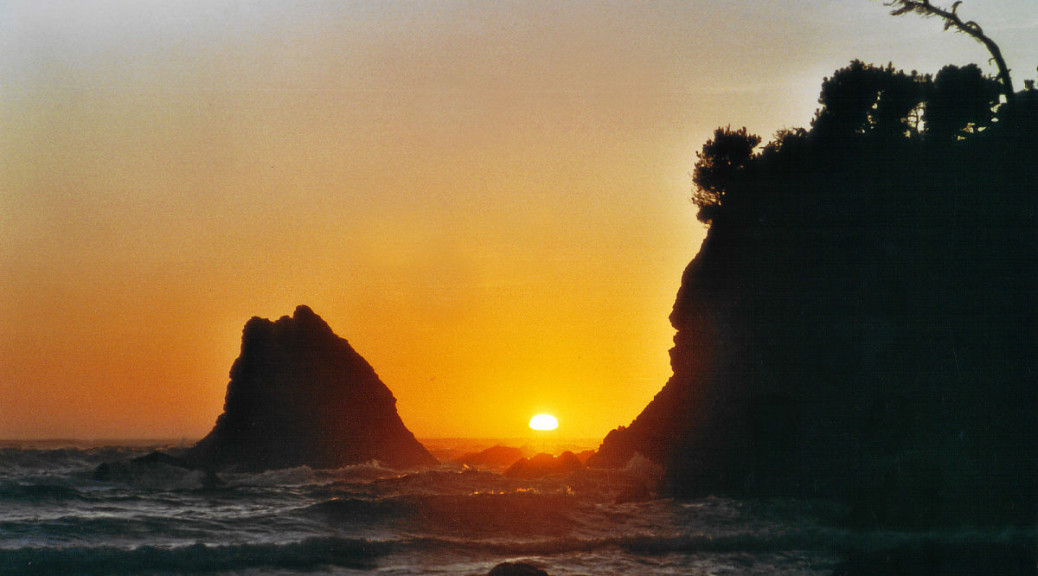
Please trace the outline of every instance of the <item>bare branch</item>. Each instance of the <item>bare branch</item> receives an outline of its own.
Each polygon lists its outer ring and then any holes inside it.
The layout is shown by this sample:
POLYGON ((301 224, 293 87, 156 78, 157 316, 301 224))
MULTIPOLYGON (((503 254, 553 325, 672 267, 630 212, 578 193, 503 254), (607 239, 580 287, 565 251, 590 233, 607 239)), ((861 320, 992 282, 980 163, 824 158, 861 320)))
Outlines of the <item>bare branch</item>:
POLYGON ((931 4, 929 0, 891 0, 883 4, 892 8, 891 14, 897 16, 909 13, 917 13, 924 17, 939 17, 945 21, 944 26, 945 30, 953 28, 972 37, 985 45, 998 69, 998 79, 1002 86, 1002 91, 1008 103, 1013 101, 1015 93, 1009 70, 998 46, 991 38, 985 35, 980 25, 974 21, 964 21, 958 16, 957 11, 963 0, 956 0, 950 9, 942 9, 931 4))

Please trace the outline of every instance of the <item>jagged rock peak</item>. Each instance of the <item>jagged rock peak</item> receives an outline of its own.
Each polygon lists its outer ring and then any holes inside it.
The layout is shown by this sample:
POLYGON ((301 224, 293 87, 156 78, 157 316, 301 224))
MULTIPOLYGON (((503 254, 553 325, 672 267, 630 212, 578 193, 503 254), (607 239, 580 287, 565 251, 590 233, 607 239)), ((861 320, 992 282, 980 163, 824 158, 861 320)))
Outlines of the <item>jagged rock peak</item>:
POLYGON ((265 318, 258 317, 252 317, 246 324, 243 331, 243 341, 268 335, 276 336, 281 339, 290 338, 298 338, 304 335, 313 338, 321 336, 338 338, 328 324, 309 307, 305 305, 298 305, 291 317, 286 315, 281 317, 275 322, 265 318))
POLYGON ((325 468, 376 460, 392 466, 428 465, 437 462, 403 424, 395 408, 396 399, 372 368, 344 339, 336 335, 325 321, 308 307, 301 305, 296 308, 292 317, 284 316, 275 321, 254 317, 244 326, 240 356, 231 368, 224 409, 212 431, 186 454, 189 462, 212 467, 235 467, 243 469, 269 469, 304 465, 325 468))

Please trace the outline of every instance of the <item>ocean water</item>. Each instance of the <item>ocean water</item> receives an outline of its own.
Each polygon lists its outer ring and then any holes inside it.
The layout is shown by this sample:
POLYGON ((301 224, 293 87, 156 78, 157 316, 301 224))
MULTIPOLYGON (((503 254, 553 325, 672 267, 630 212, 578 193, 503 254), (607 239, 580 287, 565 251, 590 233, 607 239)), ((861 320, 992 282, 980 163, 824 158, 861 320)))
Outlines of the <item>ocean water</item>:
POLYGON ((849 551, 938 538, 951 542, 1026 541, 1035 537, 1034 531, 960 531, 942 535, 889 532, 860 533, 841 528, 828 507, 783 501, 743 501, 713 497, 684 501, 661 499, 618 503, 618 496, 647 479, 644 468, 621 471, 584 470, 570 475, 530 480, 510 479, 497 472, 447 464, 431 470, 395 471, 372 463, 333 470, 289 469, 256 474, 221 474, 224 486, 207 486, 203 474, 175 469, 99 482, 92 475, 100 463, 145 455, 158 446, 7 445, 0 448, 0 574, 203 574, 226 575, 351 574, 484 574, 501 561, 524 561, 540 566, 553 576, 580 574, 670 575, 675 574, 833 574, 849 551))

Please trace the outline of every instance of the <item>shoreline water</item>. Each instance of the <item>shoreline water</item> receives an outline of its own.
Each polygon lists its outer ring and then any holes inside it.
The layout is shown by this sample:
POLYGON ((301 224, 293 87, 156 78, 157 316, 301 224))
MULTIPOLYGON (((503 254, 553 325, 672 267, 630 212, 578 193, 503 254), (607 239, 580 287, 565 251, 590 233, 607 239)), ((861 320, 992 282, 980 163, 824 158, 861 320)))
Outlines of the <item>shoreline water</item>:
POLYGON ((71 573, 86 574, 197 574, 268 576, 352 574, 375 570, 385 574, 485 574, 492 566, 505 561, 527 561, 543 567, 552 576, 588 574, 631 574, 665 576, 681 574, 818 576, 822 575, 913 574, 926 567, 975 566, 981 560, 1002 575, 1033 574, 1037 528, 953 528, 923 532, 850 529, 838 522, 838 510, 819 502, 709 497, 689 500, 661 499, 618 502, 624 483, 636 481, 629 471, 586 470, 536 479, 509 478, 495 471, 447 463, 425 470, 392 470, 372 463, 331 470, 314 470, 304 467, 258 473, 225 473, 223 486, 206 486, 197 475, 166 470, 117 481, 98 481, 91 476, 95 466, 107 459, 140 456, 163 444, 142 447, 112 446, 0 449, 0 575, 71 573))

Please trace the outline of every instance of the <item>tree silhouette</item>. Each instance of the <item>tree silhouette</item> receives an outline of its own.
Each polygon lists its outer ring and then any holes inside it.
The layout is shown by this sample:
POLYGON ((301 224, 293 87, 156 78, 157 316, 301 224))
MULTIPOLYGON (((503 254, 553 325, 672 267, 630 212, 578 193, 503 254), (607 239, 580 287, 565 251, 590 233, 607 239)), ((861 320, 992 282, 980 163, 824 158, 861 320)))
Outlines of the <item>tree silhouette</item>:
POLYGON ((963 67, 946 66, 938 72, 934 81, 932 93, 927 102, 924 117, 928 138, 938 142, 946 142, 964 138, 967 134, 977 132, 991 125, 1000 90, 997 81, 984 76, 978 66, 971 64, 963 67))
POLYGON ((696 217, 701 221, 709 225, 725 205, 725 198, 733 178, 748 165, 753 156, 754 149, 762 141, 760 136, 748 133, 745 127, 734 131, 729 126, 715 129, 714 137, 705 143, 701 152, 697 152, 697 161, 694 168, 693 181, 696 187, 693 193, 693 201, 700 209, 696 217))
POLYGON ((718 493, 839 499, 849 507, 848 522, 917 529, 961 525, 1032 525, 1038 516, 1038 445, 1038 353, 1038 249, 1038 196, 1034 195, 1038 92, 1029 89, 1017 94, 1013 104, 996 106, 1003 85, 974 65, 944 67, 934 77, 854 61, 825 80, 819 98, 820 108, 810 129, 784 129, 756 154, 761 139, 744 129, 718 128, 699 152, 693 177, 700 220, 710 224, 710 232, 684 274, 670 319, 675 329, 671 379, 630 425, 606 436, 594 465, 623 466, 636 452, 664 466, 663 490, 671 494, 692 497, 718 493))
POLYGON ((940 8, 931 4, 929 0, 892 0, 884 4, 894 8, 890 13, 896 16, 908 13, 916 13, 926 17, 937 16, 945 21, 944 30, 953 28, 972 37, 982 43, 988 50, 999 71, 997 78, 1001 82, 1003 94, 1008 102, 1013 102, 1015 94, 1009 70, 998 46, 990 37, 985 34, 979 24, 974 21, 964 21, 958 16, 957 11, 963 0, 956 0, 949 9, 940 8))
POLYGON ((832 77, 824 79, 819 100, 820 108, 814 121, 814 127, 825 136, 845 137, 854 134, 878 134, 888 136, 916 135, 918 131, 918 110, 929 87, 930 78, 913 73, 907 74, 889 65, 885 68, 865 64, 856 59, 847 67, 836 71, 832 77))

